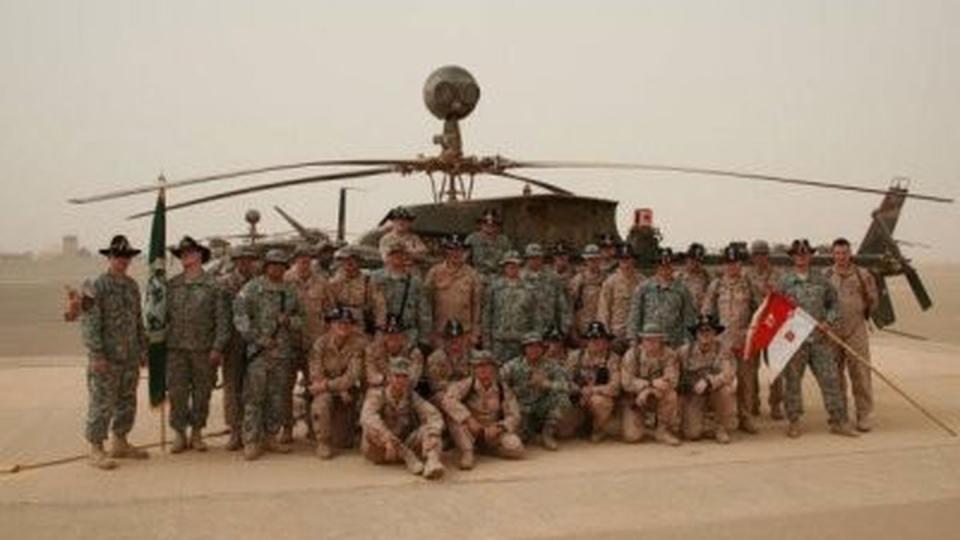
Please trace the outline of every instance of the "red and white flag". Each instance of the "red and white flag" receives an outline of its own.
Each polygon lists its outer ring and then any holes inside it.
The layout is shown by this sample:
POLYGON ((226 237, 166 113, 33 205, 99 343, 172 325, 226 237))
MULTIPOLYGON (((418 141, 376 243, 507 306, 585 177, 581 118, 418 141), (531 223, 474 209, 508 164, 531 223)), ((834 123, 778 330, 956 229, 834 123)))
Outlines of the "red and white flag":
POLYGON ((818 325, 818 321, 804 310, 793 303, 789 297, 776 292, 771 292, 754 315, 747 336, 744 358, 752 358, 759 351, 767 348, 769 364, 774 379, 780 374, 793 355, 818 325))

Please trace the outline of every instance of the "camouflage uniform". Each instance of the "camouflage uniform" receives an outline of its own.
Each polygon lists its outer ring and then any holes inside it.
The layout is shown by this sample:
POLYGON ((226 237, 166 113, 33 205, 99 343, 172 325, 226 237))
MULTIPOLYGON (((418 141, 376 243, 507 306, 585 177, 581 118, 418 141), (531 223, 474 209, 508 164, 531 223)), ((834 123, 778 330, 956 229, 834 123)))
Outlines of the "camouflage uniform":
MULTIPOLYGON (((875 280, 872 274, 854 266, 843 272, 835 266, 826 270, 825 275, 837 292, 838 300, 838 318, 834 326, 835 333, 865 359, 870 360, 869 342, 867 323, 869 314, 878 301, 878 294, 875 280)), ((850 379, 858 424, 865 427, 873 411, 873 395, 870 369, 842 348, 836 347, 836 354, 841 392, 846 401, 847 375, 850 379)))
MULTIPOLYGON (((331 294, 336 305, 349 309, 356 320, 379 327, 384 326, 386 315, 386 307, 383 292, 373 281, 370 275, 361 272, 349 277, 345 271, 341 270, 330 280, 331 294)), ((363 330, 371 330, 367 328, 363 330)))
POLYGON ((556 431, 558 425, 570 406, 569 395, 569 385, 563 368, 542 358, 533 363, 525 356, 518 356, 505 364, 500 371, 500 380, 513 389, 519 404, 522 418, 521 425, 522 437, 527 440, 540 433, 551 433, 556 431), (546 381, 543 387, 537 386, 532 379, 535 374, 542 376, 546 381))
POLYGON ((425 257, 429 251, 427 247, 418 235, 412 232, 400 233, 395 230, 391 230, 382 236, 379 243, 379 249, 382 259, 386 260, 389 251, 394 245, 399 244, 403 245, 413 260, 419 262, 425 257))
POLYGON ((604 281, 599 295, 596 319, 603 324, 614 335, 615 341, 614 349, 625 351, 628 343, 633 337, 633 333, 628 326, 632 296, 640 284, 642 276, 639 272, 628 273, 618 269, 604 281))
POLYGON ((325 380, 328 389, 313 396, 313 415, 318 445, 330 446, 334 433, 334 415, 343 418, 355 418, 355 400, 359 398, 359 389, 364 363, 364 357, 367 341, 363 334, 355 330, 341 342, 331 330, 315 342, 309 359, 310 371, 313 382, 325 380))
POLYGON ((578 398, 589 392, 589 397, 582 398, 577 408, 576 421, 577 426, 589 420, 593 436, 597 440, 606 430, 606 425, 613 414, 621 386, 621 358, 611 350, 602 355, 595 354, 585 349, 575 351, 571 351, 566 362, 569 380, 573 389, 573 398, 578 398))
POLYGON ((757 302, 747 279, 743 275, 733 278, 725 274, 712 282, 706 293, 702 312, 715 316, 726 329, 718 338, 725 349, 731 353, 731 360, 735 362, 737 383, 736 388, 737 408, 741 421, 745 425, 751 422, 749 416, 753 407, 754 397, 758 391, 756 387, 758 366, 757 358, 743 359, 746 337, 753 313, 757 306, 757 302))
POLYGON ((509 359, 519 355, 521 351, 520 342, 524 334, 541 329, 543 325, 540 316, 540 311, 535 304, 536 298, 529 285, 522 279, 512 280, 501 276, 487 288, 483 314, 483 343, 490 348, 495 358, 501 364, 509 359))
POLYGON ((257 445, 265 439, 271 440, 289 414, 287 409, 291 402, 286 395, 290 387, 291 364, 299 348, 301 337, 302 314, 296 291, 290 283, 274 283, 265 277, 261 276, 251 280, 241 290, 233 303, 233 319, 235 327, 247 344, 247 363, 243 386, 244 415, 243 420, 243 441, 245 446, 257 445), (288 325, 280 325, 278 319, 282 314, 288 317, 288 325))
POLYGON ((712 277, 706 269, 701 267, 695 270, 688 268, 680 272, 676 279, 687 288, 693 301, 693 305, 698 309, 702 306, 709 286, 712 281, 712 277))
POLYGON ((479 440, 486 448, 495 452, 500 456, 514 459, 522 456, 524 451, 523 443, 517 434, 522 422, 519 404, 512 390, 506 384, 496 380, 487 388, 472 377, 450 384, 442 399, 443 412, 451 419, 447 427, 453 440, 462 453, 473 453, 478 442, 474 436, 464 424, 471 417, 485 427, 497 424, 503 429, 496 441, 479 440))
POLYGON ((138 285, 131 277, 103 273, 91 284, 85 285, 85 290, 92 292, 81 318, 82 337, 91 364, 87 371, 87 384, 89 399, 86 427, 86 438, 91 444, 99 445, 106 439, 110 429, 117 437, 124 438, 132 429, 136 413, 136 391, 139 378, 139 362, 146 356, 148 344, 141 309, 141 298, 138 285), (105 359, 108 365, 106 374, 94 372, 92 362, 105 359))
POLYGON ((679 375, 678 360, 675 352, 666 346, 656 358, 646 355, 639 344, 630 348, 624 356, 621 366, 621 382, 623 393, 622 435, 626 442, 639 442, 644 436, 644 415, 650 410, 655 410, 657 419, 657 430, 676 430, 678 422, 677 414, 678 400, 676 389, 679 375), (660 377, 669 384, 666 390, 658 390, 652 386, 652 382, 660 377), (649 397, 640 404, 636 403, 638 398, 644 392, 649 392, 649 397))
POLYGON ((544 333, 550 325, 554 325, 564 332, 568 332, 572 323, 572 315, 566 294, 561 285, 549 272, 542 270, 535 272, 525 267, 520 276, 534 295, 535 308, 539 311, 539 325, 535 327, 535 332, 544 333))
POLYGON ((388 351, 383 335, 379 335, 367 346, 363 361, 363 376, 362 385, 366 388, 379 387, 384 385, 388 374, 389 360, 393 357, 402 356, 410 361, 410 379, 414 387, 420 378, 424 367, 424 358, 419 349, 414 346, 408 344, 403 351, 388 351))
POLYGON ((432 314, 432 326, 433 343, 434 347, 450 319, 455 319, 463 325, 465 331, 475 338, 479 337, 482 318, 483 285, 480 275, 467 264, 455 269, 445 261, 432 267, 427 274, 425 282, 426 298, 432 314))
POLYGON ((598 319, 598 311, 603 284, 607 278, 607 274, 600 270, 593 272, 589 267, 585 267, 569 281, 568 292, 574 314, 573 332, 578 338, 583 336, 591 322, 598 319))
POLYGON ((498 276, 500 260, 511 248, 511 243, 505 235, 501 234, 491 236, 481 231, 476 231, 469 235, 466 240, 470 250, 470 258, 472 265, 480 275, 485 284, 491 283, 498 276))
POLYGON ((388 440, 396 440, 424 459, 432 460, 439 463, 439 455, 442 447, 441 438, 444 425, 443 417, 433 405, 409 389, 403 396, 395 396, 388 387, 368 389, 364 400, 360 417, 360 425, 362 429, 361 452, 367 460, 377 464, 387 463, 386 448, 388 440))
POLYGON ((209 403, 215 380, 216 366, 210 362, 211 351, 222 353, 227 351, 231 328, 230 313, 224 291, 220 288, 211 274, 202 272, 196 279, 189 279, 182 273, 168 281, 167 328, 166 342, 168 347, 167 372, 167 384, 170 403, 170 427, 181 433, 189 426, 198 429, 205 428, 209 414, 209 403))
POLYGON ((240 433, 242 428, 243 410, 242 390, 245 367, 245 344, 242 337, 233 324, 233 305, 237 295, 249 279, 238 271, 234 270, 218 279, 219 285, 224 295, 227 308, 230 335, 222 366, 223 411, 225 424, 234 433, 240 433))
POLYGON ((431 353, 426 362, 426 379, 432 395, 431 402, 439 407, 444 393, 451 384, 471 376, 471 368, 469 362, 469 349, 465 347, 459 356, 453 356, 446 348, 442 347, 431 353))
POLYGON ((632 296, 628 326, 631 335, 636 335, 648 322, 658 323, 666 335, 665 339, 668 346, 676 348, 690 339, 686 328, 696 321, 696 308, 688 289, 677 278, 665 285, 655 276, 639 286, 632 296))
MULTIPOLYGON (((832 426, 846 425, 846 407, 840 384, 832 345, 820 332, 814 331, 791 359, 785 369, 785 406, 787 417, 793 424, 798 421, 803 411, 801 381, 807 366, 811 368, 820 387, 822 398, 832 426)), ((811 268, 806 276, 802 276, 793 271, 786 273, 779 283, 779 289, 815 319, 819 321, 835 324, 838 318, 837 292, 823 275, 811 268)))
POLYGON ((678 353, 680 360, 679 390, 682 421, 682 429, 685 439, 696 440, 702 436, 704 428, 704 419, 708 406, 714 413, 716 422, 724 432, 733 428, 737 405, 735 393, 737 382, 734 366, 734 358, 729 348, 722 345, 718 340, 705 350, 696 342, 684 346, 678 353), (706 391, 702 394, 696 394, 692 387, 701 379, 706 379, 709 383, 706 391))
MULTIPOLYGON (((409 271, 400 273, 394 272, 387 268, 377 270, 371 274, 371 279, 376 289, 382 293, 385 314, 392 314, 400 316, 407 336, 408 343, 412 346, 429 343, 429 338, 432 327, 432 319, 429 301, 424 289, 423 282, 420 277, 409 271)), ((380 322, 381 327, 385 322, 385 316, 384 321, 380 322)))

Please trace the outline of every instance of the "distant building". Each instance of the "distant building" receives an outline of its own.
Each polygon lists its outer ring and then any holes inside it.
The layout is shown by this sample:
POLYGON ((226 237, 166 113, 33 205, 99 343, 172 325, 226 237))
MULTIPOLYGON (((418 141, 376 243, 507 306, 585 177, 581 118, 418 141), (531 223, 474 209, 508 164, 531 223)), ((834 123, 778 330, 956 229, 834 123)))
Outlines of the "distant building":
POLYGON ((62 248, 61 255, 64 257, 77 257, 80 251, 78 237, 75 235, 66 235, 62 237, 62 248))

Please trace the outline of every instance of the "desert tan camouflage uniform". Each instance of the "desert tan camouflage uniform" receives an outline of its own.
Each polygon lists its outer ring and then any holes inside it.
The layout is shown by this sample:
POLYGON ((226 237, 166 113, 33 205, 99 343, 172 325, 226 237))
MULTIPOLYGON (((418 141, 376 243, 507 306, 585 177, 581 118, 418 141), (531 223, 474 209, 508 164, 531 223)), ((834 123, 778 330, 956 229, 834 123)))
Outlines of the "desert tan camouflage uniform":
MULTIPOLYGON (((657 420, 656 438, 669 444, 675 444, 676 439, 668 432, 678 427, 678 398, 676 390, 679 375, 678 361, 675 351, 665 346, 656 357, 644 353, 640 344, 629 348, 621 364, 621 382, 623 393, 621 401, 623 405, 622 426, 623 439, 627 442, 638 442, 643 438, 645 429, 645 415, 647 411, 655 411, 657 420), (654 388, 653 382, 661 379, 667 386, 663 389, 654 388)), ((651 324, 646 327, 652 334, 651 324)))
POLYGON ((384 324, 386 316, 386 307, 383 292, 372 279, 371 276, 360 271, 353 275, 349 275, 341 268, 330 281, 331 294, 336 305, 349 309, 357 321, 365 321, 365 317, 371 317, 375 326, 380 327, 384 324))
POLYGON ((425 276, 425 293, 428 304, 432 309, 432 346, 437 347, 445 327, 452 318, 460 322, 473 341, 480 339, 482 320, 483 284, 480 276, 471 266, 465 264, 456 269, 445 261, 434 265, 425 276))
MULTIPOLYGON (((331 329, 314 343, 309 359, 310 372, 313 383, 324 381, 325 389, 313 395, 312 412, 317 441, 317 451, 321 458, 331 458, 334 429, 334 417, 349 419, 355 418, 356 402, 360 396, 359 392, 364 362, 364 356, 368 341, 358 329, 356 329, 341 340, 331 329)), ((346 422, 353 426, 353 421, 346 422)))
POLYGON ((598 320, 598 312, 600 305, 601 293, 604 283, 608 278, 606 273, 601 268, 594 272, 589 266, 585 267, 571 279, 567 288, 574 315, 573 333, 578 339, 582 337, 591 322, 598 320))
POLYGON ((628 323, 633 292, 640 286, 642 275, 637 271, 629 272, 618 267, 603 283, 598 300, 597 314, 596 319, 603 324, 613 335, 615 340, 614 350, 625 350, 628 344, 632 338, 628 323))
POLYGON ((680 403, 682 415, 682 431, 686 440, 697 440, 703 435, 705 418, 708 408, 713 411, 715 416, 717 441, 724 443, 729 442, 729 437, 726 432, 734 427, 737 404, 735 394, 737 383, 734 365, 734 358, 729 349, 716 340, 705 348, 696 342, 685 346, 677 353, 680 358, 680 403), (693 386, 702 378, 709 383, 704 393, 696 393, 693 386))
POLYGON ((595 441, 601 440, 607 430, 607 425, 614 413, 621 386, 621 361, 619 356, 610 349, 601 355, 585 349, 570 351, 567 361, 568 377, 574 390, 572 397, 576 405, 578 423, 590 422, 591 438, 595 441))

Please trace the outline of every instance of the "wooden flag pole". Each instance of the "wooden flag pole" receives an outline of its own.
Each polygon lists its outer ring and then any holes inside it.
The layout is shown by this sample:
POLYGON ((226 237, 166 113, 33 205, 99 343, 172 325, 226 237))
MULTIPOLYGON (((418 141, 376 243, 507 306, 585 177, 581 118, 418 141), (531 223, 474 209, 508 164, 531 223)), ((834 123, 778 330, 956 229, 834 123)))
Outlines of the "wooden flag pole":
POLYGON ((167 400, 164 400, 160 406, 161 412, 160 443, 161 453, 166 453, 167 442, 166 431, 166 427, 167 423, 166 418, 167 400))
POLYGON ((926 417, 953 437, 957 437, 958 433, 937 417, 909 395, 859 353, 851 347, 831 330, 821 325, 818 329, 841 347, 855 359, 869 369, 891 388, 917 409, 926 417))

